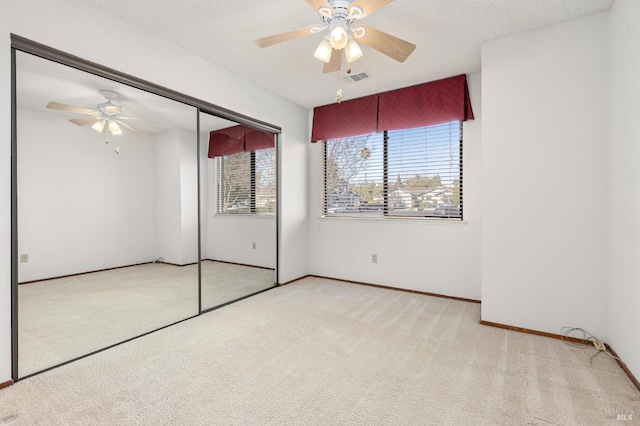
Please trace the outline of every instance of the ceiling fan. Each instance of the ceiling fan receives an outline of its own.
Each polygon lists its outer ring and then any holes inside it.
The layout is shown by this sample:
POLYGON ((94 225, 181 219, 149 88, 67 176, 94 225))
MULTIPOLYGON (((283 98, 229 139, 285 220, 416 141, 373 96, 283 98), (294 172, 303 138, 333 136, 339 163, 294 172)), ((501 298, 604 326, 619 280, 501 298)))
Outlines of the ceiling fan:
POLYGON ((279 34, 254 40, 259 47, 267 47, 297 38, 319 33, 328 29, 329 31, 316 50, 314 56, 324 63, 323 73, 340 71, 342 58, 341 50, 344 49, 347 61, 352 62, 361 57, 363 53, 356 40, 382 53, 399 62, 404 62, 415 49, 415 45, 369 26, 360 23, 361 19, 392 2, 394 0, 304 0, 319 13, 321 24, 316 24, 279 34))
POLYGON ((96 109, 91 109, 80 107, 54 102, 49 102, 46 107, 52 109, 71 112, 86 115, 86 117, 82 117, 69 119, 69 121, 79 126, 83 126, 91 124, 93 129, 100 133, 105 133, 105 142, 108 142, 108 135, 121 135, 122 131, 121 126, 137 134, 142 134, 121 120, 137 120, 137 119, 121 116, 122 106, 118 105, 112 102, 118 97, 118 93, 108 90, 101 90, 100 93, 106 98, 106 102, 101 103, 97 105, 96 109))

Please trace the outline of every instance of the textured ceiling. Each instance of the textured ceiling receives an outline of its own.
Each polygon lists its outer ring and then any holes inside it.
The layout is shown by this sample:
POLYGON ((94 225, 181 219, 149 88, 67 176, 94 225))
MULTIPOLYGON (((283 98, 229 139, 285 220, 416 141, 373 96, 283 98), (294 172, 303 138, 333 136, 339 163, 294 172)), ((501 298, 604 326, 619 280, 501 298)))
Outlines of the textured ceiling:
POLYGON ((343 83, 340 78, 346 75, 346 66, 338 73, 322 74, 322 65, 312 54, 325 33, 313 35, 262 49, 253 44, 255 39, 319 23, 318 14, 303 0, 258 1, 254 0, 217 1, 213 0, 83 0, 97 6, 182 47, 234 73, 242 76, 306 108, 332 103, 339 84, 343 89, 344 100, 464 73, 481 72, 480 51, 482 43, 490 40, 607 10, 612 6, 615 0, 398 0, 364 18, 361 22, 416 44, 417 48, 404 63, 399 63, 366 46, 361 46, 365 56, 351 64, 353 74, 367 72, 371 78, 355 83, 343 83))
MULTIPOLYGON (((262 49, 253 44, 254 39, 318 23, 317 13, 303 0, 251 1, 182 0, 178 2, 165 0, 81 0, 98 5, 108 13, 113 13, 236 74, 240 75, 308 109, 334 102, 336 90, 340 84, 344 100, 460 74, 480 72, 480 48, 484 42, 531 29, 607 10, 612 6, 614 0, 397 0, 363 19, 364 23, 416 44, 417 48, 404 63, 399 63, 362 44, 364 56, 352 64, 352 74, 367 72, 371 78, 354 83, 341 82, 347 66, 340 73, 322 74, 322 64, 312 56, 323 35, 318 34, 262 49)), ((99 77, 20 53, 18 57, 18 107, 60 115, 66 119, 77 118, 79 114, 45 109, 47 102, 54 101, 92 109, 105 100, 99 91, 105 89, 117 91, 121 95, 115 102, 123 107, 123 115, 144 119, 130 124, 145 133, 155 133, 175 127, 195 130, 194 109, 178 103, 99 77)), ((218 118, 206 116, 200 121, 208 131, 233 124, 218 118)))

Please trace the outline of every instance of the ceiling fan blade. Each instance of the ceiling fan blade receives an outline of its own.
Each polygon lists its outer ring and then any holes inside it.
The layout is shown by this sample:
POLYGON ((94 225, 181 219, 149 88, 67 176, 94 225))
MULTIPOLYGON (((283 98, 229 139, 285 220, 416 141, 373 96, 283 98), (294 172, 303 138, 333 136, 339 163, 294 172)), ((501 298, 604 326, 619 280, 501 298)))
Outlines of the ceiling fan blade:
POLYGON ((97 122, 99 120, 97 117, 93 116, 87 116, 89 117, 85 117, 70 119, 69 121, 79 126, 83 126, 97 122))
POLYGON ((363 18, 366 16, 387 5, 393 2, 395 0, 355 0, 348 8, 350 9, 354 7, 358 7, 363 10, 363 15, 359 18, 363 18))
POLYGON ((121 119, 116 119, 118 120, 115 120, 119 125, 137 134, 138 134, 142 135, 143 133, 137 130, 125 123, 121 121, 119 120, 121 119))
POLYGON ((143 122, 149 124, 163 124, 159 121, 151 120, 139 118, 127 117, 121 116, 117 116, 117 121, 125 120, 126 121, 134 121, 143 122))
POLYGON ((333 10, 333 9, 329 3, 325 0, 305 0, 314 10, 318 11, 321 7, 325 7, 331 10, 333 10))
POLYGON ((46 107, 49 109, 53 109, 65 111, 73 112, 81 114, 89 115, 93 114, 94 111, 90 109, 72 106, 71 105, 63 104, 55 102, 49 102, 46 107))
POLYGON ((324 65, 323 69, 323 73, 329 73, 339 71, 341 68, 342 50, 332 49, 330 61, 324 65))
MULTIPOLYGON (((117 119, 120 120, 125 120, 142 121, 149 122, 149 120, 142 119, 138 118, 128 117, 118 116, 117 119)), ((153 123, 157 123, 159 122, 155 122, 153 123)))
POLYGON ((293 39, 302 37, 310 35, 315 33, 319 31, 312 31, 313 28, 322 28, 321 25, 314 24, 306 27, 301 28, 287 32, 258 39, 254 41, 258 46, 262 48, 288 41, 293 39))
POLYGON ((399 62, 404 62, 414 50, 416 46, 413 44, 381 31, 369 26, 361 25, 366 31, 363 37, 355 39, 358 41, 382 53, 399 62))

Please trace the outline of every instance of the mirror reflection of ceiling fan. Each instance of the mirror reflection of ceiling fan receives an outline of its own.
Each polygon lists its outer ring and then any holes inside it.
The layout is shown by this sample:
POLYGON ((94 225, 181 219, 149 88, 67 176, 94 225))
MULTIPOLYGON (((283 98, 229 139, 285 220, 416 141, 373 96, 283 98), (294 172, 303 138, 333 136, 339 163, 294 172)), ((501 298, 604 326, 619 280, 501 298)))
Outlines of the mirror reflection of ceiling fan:
POLYGON ((54 102, 49 102, 46 108, 82 114, 87 117, 72 118, 69 121, 79 126, 91 125, 93 129, 100 133, 105 133, 105 142, 108 142, 108 135, 122 135, 122 127, 138 134, 142 134, 122 120, 139 120, 134 118, 125 117, 121 115, 122 107, 112 102, 118 97, 118 93, 108 90, 101 90, 100 93, 105 97, 107 101, 97 105, 96 109, 91 109, 80 107, 54 102))
POLYGON ((371 27, 360 23, 361 19, 392 2, 394 0, 304 0, 318 12, 322 23, 308 26, 287 32, 255 40, 256 44, 260 47, 267 47, 294 39, 330 30, 316 50, 314 56, 324 63, 323 73, 335 72, 341 70, 342 49, 344 49, 347 62, 353 62, 362 56, 362 51, 357 42, 361 42, 399 62, 404 62, 415 49, 415 45, 371 27))

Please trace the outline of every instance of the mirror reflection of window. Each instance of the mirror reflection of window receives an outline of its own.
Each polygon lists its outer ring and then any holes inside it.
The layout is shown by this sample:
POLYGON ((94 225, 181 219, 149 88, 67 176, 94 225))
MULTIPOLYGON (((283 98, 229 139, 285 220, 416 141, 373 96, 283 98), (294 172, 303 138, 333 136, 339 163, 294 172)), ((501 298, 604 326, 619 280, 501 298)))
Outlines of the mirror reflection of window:
POLYGON ((275 214, 276 202, 276 191, 275 148, 267 148, 260 150, 240 153, 227 156, 218 157, 216 165, 219 171, 217 179, 218 201, 219 199, 217 214, 275 214))
POLYGON ((202 154, 201 167, 206 175, 206 185, 201 185, 201 199, 206 200, 201 229, 202 253, 201 271, 202 283, 202 309, 206 310, 274 287, 276 259, 276 156, 274 135, 204 113, 200 113, 201 140, 208 143, 202 154))

